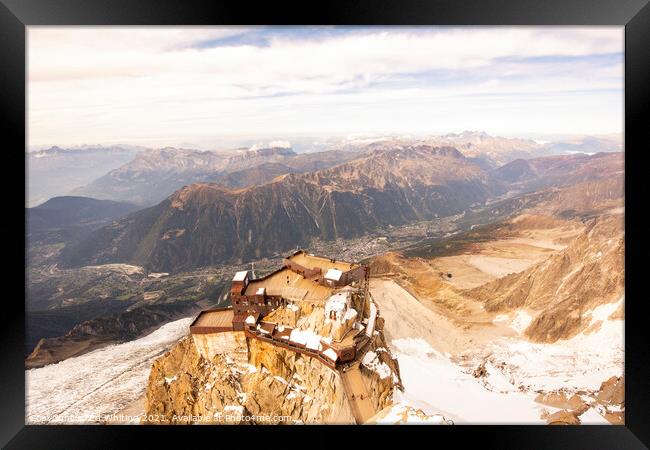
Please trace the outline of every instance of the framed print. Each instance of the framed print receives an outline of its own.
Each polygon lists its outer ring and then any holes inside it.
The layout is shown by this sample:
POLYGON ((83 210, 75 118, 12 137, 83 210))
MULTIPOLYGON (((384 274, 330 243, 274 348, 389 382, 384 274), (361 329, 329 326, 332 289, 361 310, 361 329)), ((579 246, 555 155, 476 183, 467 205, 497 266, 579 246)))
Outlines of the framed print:
MULTIPOLYGON (((640 285, 640 216, 645 184, 640 176, 648 101, 647 72, 650 11, 646 1, 603 2, 351 2, 308 9, 198 2, 2 1, 3 105, 7 126, 7 170, 5 198, 24 213, 24 277, 7 276, 8 282, 24 278, 24 303, 7 296, 3 345, 3 442, 8 448, 120 446, 142 432, 151 440, 173 431, 199 443, 252 429, 274 442, 305 442, 323 431, 328 437, 401 433, 421 441, 447 439, 454 443, 475 439, 491 448, 648 448, 648 354, 640 285)), ((13 215, 6 214, 6 248, 18 250, 13 215)))

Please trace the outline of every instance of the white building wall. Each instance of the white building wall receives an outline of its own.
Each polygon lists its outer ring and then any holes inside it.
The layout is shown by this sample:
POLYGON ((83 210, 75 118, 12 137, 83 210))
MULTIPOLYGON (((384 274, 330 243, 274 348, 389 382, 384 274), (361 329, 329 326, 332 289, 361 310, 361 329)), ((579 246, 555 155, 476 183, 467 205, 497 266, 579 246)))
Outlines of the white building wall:
POLYGON ((370 302, 370 314, 367 327, 366 328, 366 334, 371 338, 374 332, 377 313, 377 308, 374 302, 370 302))

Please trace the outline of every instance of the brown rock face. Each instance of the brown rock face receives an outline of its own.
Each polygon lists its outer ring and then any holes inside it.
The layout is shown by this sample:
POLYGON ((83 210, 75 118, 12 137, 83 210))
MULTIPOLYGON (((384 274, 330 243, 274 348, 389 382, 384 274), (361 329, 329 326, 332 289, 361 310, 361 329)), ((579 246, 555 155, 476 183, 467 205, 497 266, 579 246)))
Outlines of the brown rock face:
POLYGON ((600 391, 597 396, 598 402, 605 404, 614 404, 619 405, 624 404, 625 398, 625 385, 623 377, 616 377, 614 376, 601 384, 600 391))
POLYGON ((622 412, 612 412, 614 413, 607 412, 604 416, 606 420, 608 420, 611 424, 616 425, 624 425, 625 421, 624 420, 624 413, 622 412))
MULTIPOLYGON (((196 417, 203 416, 211 407, 223 409, 225 405, 236 405, 238 401, 237 395, 239 391, 237 378, 230 371, 216 371, 208 370, 208 364, 197 350, 191 337, 186 337, 176 345, 165 355, 153 364, 146 393, 145 409, 146 415, 142 423, 151 424, 185 424, 194 423, 196 417), (206 392, 207 386, 215 386, 206 392), (197 402, 202 396, 203 402, 197 402)), ((227 365, 222 355, 216 355, 214 360, 216 365, 227 365)))
MULTIPOLYGON (((182 424, 229 423, 281 424, 285 423, 342 424, 356 424, 355 414, 339 372, 328 367, 318 360, 256 339, 245 338, 241 332, 189 336, 183 339, 153 364, 146 394, 144 423, 182 424)), ((381 331, 377 332, 363 351, 375 351, 376 359, 373 364, 382 364, 383 372, 360 365, 360 373, 374 411, 380 411, 391 404, 394 386, 400 386, 398 363, 391 356, 381 331)), ((276 319, 282 318, 322 334, 324 327, 322 308, 318 306, 308 313, 298 312, 297 317, 282 308, 272 313, 276 319)))
POLYGON ((250 360, 252 364, 237 362, 226 353, 218 354, 210 361, 204 358, 197 349, 192 337, 186 337, 153 364, 146 396, 144 423, 181 424, 226 423, 248 423, 269 424, 292 423, 355 423, 337 373, 316 360, 281 349, 257 340, 249 340, 250 360))
POLYGON ((624 232, 622 215, 613 215, 592 219, 585 231, 560 252, 520 273, 511 274, 467 292, 473 297, 484 302, 487 311, 506 311, 524 307, 540 312, 525 331, 526 336, 536 342, 554 342, 559 339, 571 337, 586 328, 591 321, 582 314, 597 306, 616 301, 624 294, 624 232))
POLYGON ((572 410, 582 410, 586 404, 579 395, 575 394, 569 398, 563 393, 554 393, 542 394, 540 393, 535 399, 536 402, 557 408, 562 408, 572 410))
POLYGON ((546 410, 541 417, 547 420, 549 424, 579 424, 581 415, 591 409, 599 414, 612 424, 619 425, 624 424, 624 411, 625 407, 624 394, 624 378, 614 376, 602 383, 599 391, 587 393, 583 396, 575 394, 570 397, 562 391, 557 392, 541 393, 535 398, 536 402, 556 408, 562 408, 562 410, 550 415, 546 410))
POLYGON ((317 360, 288 351, 257 340, 249 340, 250 363, 261 369, 244 380, 243 388, 248 394, 246 406, 249 411, 258 414, 269 411, 278 415, 289 415, 296 421, 307 423, 355 423, 338 373, 325 366, 317 360))
POLYGON ((379 411, 392 404, 392 399, 393 391, 396 386, 402 388, 399 372, 399 368, 397 360, 393 358, 388 350, 388 347, 383 334, 379 334, 369 347, 369 351, 373 351, 377 356, 377 362, 386 365, 390 370, 390 375, 382 377, 380 374, 370 369, 362 363, 360 366, 361 375, 369 393, 375 411, 379 411))
POLYGON ((578 425, 581 423, 579 419, 575 413, 570 411, 562 410, 557 412, 546 417, 546 419, 549 425, 578 425))

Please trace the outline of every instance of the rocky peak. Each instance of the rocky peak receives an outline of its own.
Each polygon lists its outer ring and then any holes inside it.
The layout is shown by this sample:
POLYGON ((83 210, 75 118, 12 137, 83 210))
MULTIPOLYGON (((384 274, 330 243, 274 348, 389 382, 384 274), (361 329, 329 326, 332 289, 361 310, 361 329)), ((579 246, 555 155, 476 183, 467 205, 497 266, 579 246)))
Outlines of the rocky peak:
MULTIPOLYGON (((146 393, 145 417, 164 418, 154 423, 229 423, 233 424, 248 423, 268 424, 295 423, 356 423, 359 416, 358 407, 350 395, 349 386, 343 378, 342 369, 334 370, 317 359, 256 339, 245 337, 243 332, 226 332, 217 334, 188 335, 153 364, 146 393)), ((367 418, 391 405, 393 390, 401 385, 397 363, 390 353, 381 329, 377 329, 372 339, 360 355, 356 375, 366 390, 366 406, 370 409, 367 418)), ((324 317, 324 309, 306 304, 298 308, 282 306, 264 319, 274 321, 325 334, 332 329, 324 317)))
POLYGON ((606 215, 587 222, 586 229, 565 248, 522 272, 511 274, 469 291, 471 296, 485 302, 485 309, 489 311, 506 311, 524 307, 539 311, 525 331, 525 335, 533 341, 548 342, 569 338, 588 328, 591 322, 587 312, 600 305, 608 304, 619 300, 624 293, 624 223, 621 215, 606 215))

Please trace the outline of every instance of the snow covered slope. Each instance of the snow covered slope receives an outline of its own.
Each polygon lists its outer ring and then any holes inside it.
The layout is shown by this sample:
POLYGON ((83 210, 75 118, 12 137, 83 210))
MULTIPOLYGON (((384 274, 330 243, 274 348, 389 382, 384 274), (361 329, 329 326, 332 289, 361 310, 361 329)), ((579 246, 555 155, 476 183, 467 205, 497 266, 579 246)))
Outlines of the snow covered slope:
POLYGON ((597 391, 602 382, 613 376, 622 377, 624 370, 624 321, 620 318, 610 318, 613 314, 623 306, 624 298, 616 302, 600 305, 585 314, 590 320, 585 331, 570 339, 564 339, 551 344, 530 342, 525 340, 505 339, 495 342, 491 350, 490 360, 496 362, 504 362, 505 365, 495 364, 508 379, 519 387, 531 390, 543 390, 547 391, 563 389, 570 392, 589 391, 597 391))
POLYGON ((26 424, 99 423, 106 420, 105 416, 117 413, 135 400, 141 397, 145 390, 152 362, 182 337, 187 334, 192 318, 184 318, 164 325, 145 337, 132 341, 107 347, 45 367, 26 371, 26 424))
POLYGON ((440 414, 458 424, 542 424, 546 423, 541 417, 543 406, 534 402, 535 394, 520 392, 497 371, 489 371, 488 384, 497 387, 496 391, 489 390, 478 380, 431 347, 428 343, 421 339, 406 338, 392 340, 393 353, 398 358, 402 380, 405 387, 405 393, 395 393, 395 400, 419 408, 429 415, 440 414))
MULTIPOLYGON (((405 391, 395 393, 394 399, 402 412, 407 405, 428 415, 441 415, 457 424, 546 424, 548 416, 568 407, 539 402, 537 397, 544 393, 560 392, 568 399, 575 394, 585 409, 575 413, 583 424, 608 424, 597 399, 601 384, 611 377, 622 377, 624 372, 624 321, 621 313, 625 299, 597 306, 582 313, 587 321, 585 330, 572 338, 550 343, 536 343, 526 340, 524 336, 512 333, 475 342, 457 341, 465 330, 454 332, 453 327, 395 283, 375 281, 371 289, 374 297, 380 305, 390 339, 389 346, 399 362, 400 374, 405 391)), ((500 316, 499 321, 508 321, 510 327, 521 329, 523 323, 531 319, 524 310, 516 310, 512 314, 500 316)))

